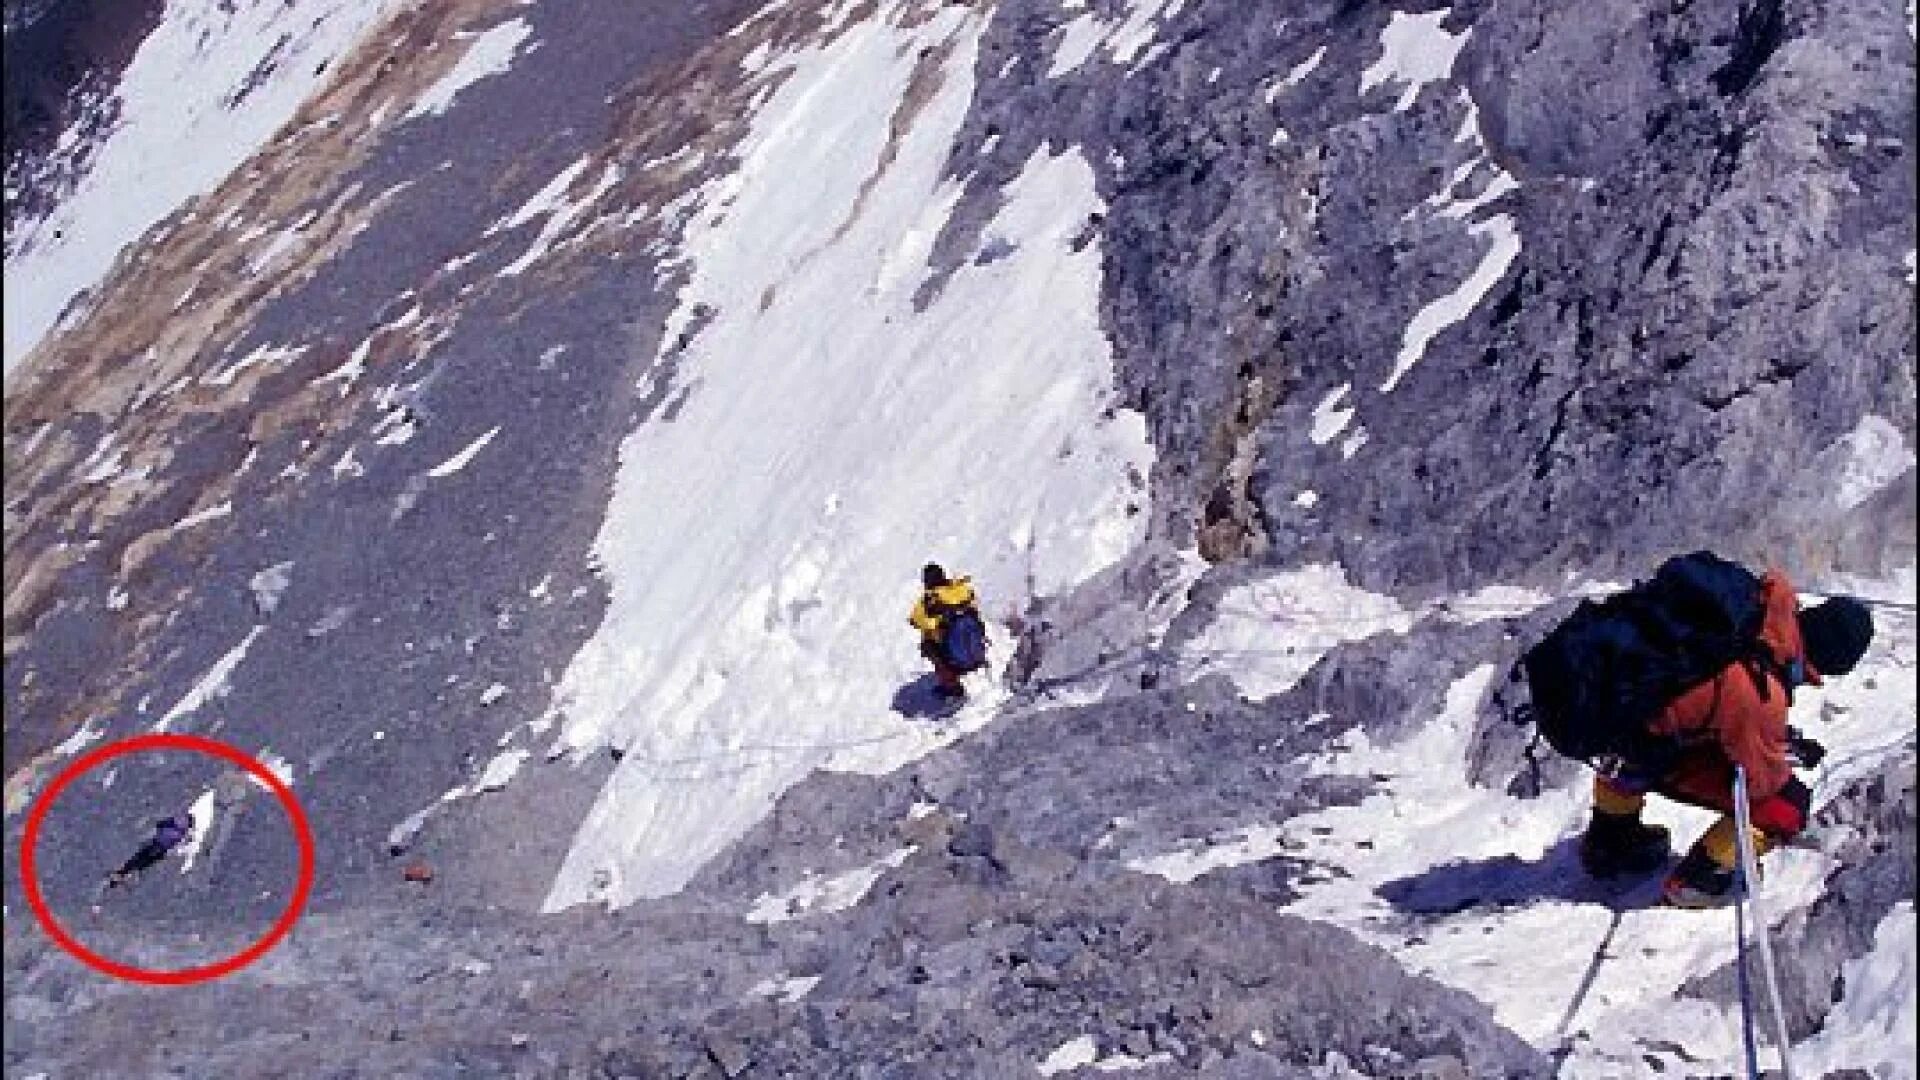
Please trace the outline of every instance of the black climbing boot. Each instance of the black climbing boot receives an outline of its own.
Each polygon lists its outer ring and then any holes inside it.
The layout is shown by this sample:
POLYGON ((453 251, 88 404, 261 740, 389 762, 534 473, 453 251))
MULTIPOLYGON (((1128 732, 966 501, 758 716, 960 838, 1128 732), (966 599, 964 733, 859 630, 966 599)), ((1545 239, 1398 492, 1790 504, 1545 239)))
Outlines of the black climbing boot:
POLYGON ((1664 867, 1671 854, 1669 832, 1665 827, 1643 823, 1637 815, 1615 815, 1596 812, 1580 843, 1579 854, 1582 865, 1589 874, 1598 878, 1649 874, 1664 867))

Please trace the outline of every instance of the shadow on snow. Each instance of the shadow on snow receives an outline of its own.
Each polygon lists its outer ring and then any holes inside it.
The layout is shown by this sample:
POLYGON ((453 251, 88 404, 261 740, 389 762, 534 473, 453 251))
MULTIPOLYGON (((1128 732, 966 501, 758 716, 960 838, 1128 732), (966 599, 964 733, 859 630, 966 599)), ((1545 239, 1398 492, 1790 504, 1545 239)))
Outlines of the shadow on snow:
POLYGON ((1598 905, 1617 912, 1651 907, 1659 900, 1661 872, 1598 881, 1587 874, 1578 859, 1579 836, 1565 838, 1531 862, 1512 855, 1445 863, 1413 875, 1384 882, 1375 893, 1409 915, 1448 916, 1474 909, 1524 907, 1543 900, 1598 905))
POLYGON ((951 699, 943 697, 936 692, 937 682, 933 673, 928 672, 898 688, 893 695, 891 706, 893 711, 910 719, 943 719, 952 715, 963 705, 965 699, 951 699))

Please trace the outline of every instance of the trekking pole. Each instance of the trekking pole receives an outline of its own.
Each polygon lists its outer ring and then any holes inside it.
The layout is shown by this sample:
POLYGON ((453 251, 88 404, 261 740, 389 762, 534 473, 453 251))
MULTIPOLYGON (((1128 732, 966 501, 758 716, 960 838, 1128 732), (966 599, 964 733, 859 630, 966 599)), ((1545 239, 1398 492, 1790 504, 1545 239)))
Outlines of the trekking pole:
POLYGON ((1734 907, 1736 922, 1736 982, 1741 1009, 1741 1030, 1748 1080, 1760 1080, 1761 1074, 1758 1062, 1757 1041, 1755 1033, 1749 970, 1750 964, 1747 947, 1745 923, 1745 881, 1741 880, 1736 887, 1734 894, 1734 907))
POLYGON ((1779 1053, 1781 1074, 1784 1080, 1792 1080, 1793 1075, 1790 1064, 1790 1044, 1770 939, 1769 926, 1756 886, 1758 882, 1757 862, 1753 848, 1744 768, 1736 765, 1733 798, 1736 828, 1736 842, 1740 865, 1741 891, 1751 903, 1759 952, 1773 1016, 1773 1026, 1779 1053))

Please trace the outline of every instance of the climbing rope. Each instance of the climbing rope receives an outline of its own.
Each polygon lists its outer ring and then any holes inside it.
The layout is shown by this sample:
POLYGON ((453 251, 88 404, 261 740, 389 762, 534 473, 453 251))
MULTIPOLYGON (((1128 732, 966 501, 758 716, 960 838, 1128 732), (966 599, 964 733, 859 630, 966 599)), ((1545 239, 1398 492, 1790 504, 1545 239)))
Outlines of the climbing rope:
POLYGON ((1793 1075, 1790 1063, 1790 1045, 1769 932, 1769 925, 1756 886, 1758 882, 1757 863, 1753 847, 1744 768, 1736 765, 1733 796, 1739 864, 1736 898, 1736 928, 1740 958, 1739 979, 1743 1021, 1747 1029, 1748 1073, 1757 1080, 1759 1074, 1752 1030, 1752 1000, 1747 988, 1745 955, 1746 937, 1741 908, 1751 903, 1756 940, 1772 1013, 1774 1035, 1780 1058, 1780 1073, 1784 1080, 1792 1080, 1793 1075))

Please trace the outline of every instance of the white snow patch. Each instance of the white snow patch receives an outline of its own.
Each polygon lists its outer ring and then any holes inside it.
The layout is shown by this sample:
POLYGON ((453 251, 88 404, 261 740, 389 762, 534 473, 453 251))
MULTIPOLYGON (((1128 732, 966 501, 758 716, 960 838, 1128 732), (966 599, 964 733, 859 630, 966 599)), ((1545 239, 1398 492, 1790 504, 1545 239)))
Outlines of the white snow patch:
POLYGON ((1404 83, 1405 89, 1393 110, 1397 112, 1411 109, 1423 85, 1449 77, 1458 54, 1472 31, 1451 34, 1440 25, 1450 13, 1449 9, 1413 14, 1394 12, 1381 37, 1382 55, 1361 73, 1359 92, 1363 96, 1375 86, 1390 82, 1404 83))
POLYGON ((486 792, 495 791, 505 787, 530 755, 530 751, 520 748, 505 750, 491 759, 481 776, 474 786, 475 792, 486 792))
POLYGON ((249 585, 256 608, 263 615, 270 615, 278 606, 281 598, 291 583, 291 571, 295 565, 295 561, 283 561, 261 570, 250 578, 249 585))
POLYGON ((583 158, 570 164, 506 218, 492 224, 483 235, 490 236, 528 224, 539 218, 553 213, 566 205, 564 194, 578 177, 592 165, 591 158, 583 158))
POLYGON ((463 469, 501 430, 500 426, 496 425, 452 456, 427 471, 427 476, 437 479, 447 477, 463 469))
POLYGON ((113 478, 122 470, 126 452, 117 447, 118 437, 114 431, 108 430, 81 464, 81 484, 98 484, 113 478))
POLYGON ((249 271, 255 274, 261 274, 269 272, 283 256, 292 251, 298 244, 302 235, 302 229, 298 226, 281 231, 249 260, 249 271))
POLYGON ((1261 861, 1279 855, 1285 850, 1281 827, 1263 824, 1247 827, 1226 838, 1207 838, 1185 841, 1175 849, 1162 854, 1139 857, 1128 862, 1130 868, 1162 877, 1172 882, 1184 884, 1216 869, 1238 866, 1261 861))
POLYGON ((1059 1046, 1037 1065, 1041 1076, 1050 1076, 1058 1073, 1091 1065, 1098 1057, 1098 1047, 1092 1035, 1081 1035, 1059 1046))
POLYGON ((1093 14, 1087 13, 1078 16, 1064 24, 1060 30, 1060 41, 1056 47, 1047 72, 1047 78, 1056 79, 1075 70, 1089 58, 1105 36, 1106 28, 1093 14))
POLYGON ((1266 91, 1264 100, 1269 104, 1273 104, 1284 90, 1300 84, 1317 68, 1324 58, 1327 50, 1325 46, 1321 46, 1306 59, 1292 68, 1285 76, 1266 91))
POLYGON ((342 365, 323 375, 317 377, 314 381, 316 385, 336 381, 340 383, 340 397, 346 397, 354 383, 366 372, 366 362, 370 355, 373 340, 369 338, 361 341, 342 365))
MULTIPOLYGON (((1116 23, 1101 19, 1092 12, 1083 13, 1063 24, 1047 73, 1048 78, 1057 78, 1079 68, 1103 44, 1114 63, 1136 70, 1158 56, 1159 46, 1153 47, 1157 24, 1178 14, 1186 0, 1126 0, 1124 17, 1116 23)), ((1063 5, 1064 10, 1077 10, 1084 5, 1063 5)))
POLYGON ((1415 314, 1404 331, 1402 343, 1392 371, 1380 388, 1383 392, 1391 392, 1401 379, 1423 355, 1433 338, 1471 313, 1492 287, 1499 281, 1521 249, 1521 240, 1510 216, 1502 214, 1469 226, 1467 232, 1472 236, 1491 236, 1492 240, 1477 267, 1454 291, 1429 303, 1415 314))
MULTIPOLYGON (((276 754, 263 749, 255 756, 260 763, 283 784, 291 787, 294 781, 294 768, 290 762, 276 754)), ((271 790, 270 785, 257 777, 249 775, 249 782, 261 790, 271 790)))
POLYGON ((803 916, 831 913, 853 907, 888 869, 899 867, 917 848, 908 845, 871 864, 831 876, 821 876, 810 872, 794 887, 780 894, 762 894, 754 900, 745 916, 746 921, 759 924, 779 923, 803 916))
POLYGON ((178 520, 172 528, 176 531, 184 531, 205 523, 230 515, 232 511, 231 501, 223 501, 185 516, 178 520))
POLYGON ((1465 219, 1506 194, 1519 188, 1519 181, 1503 168, 1492 162, 1490 158, 1480 157, 1463 166, 1453 182, 1439 194, 1426 201, 1440 216, 1455 220, 1465 219), (1465 197, 1459 195, 1460 186, 1484 169, 1492 173, 1477 194, 1465 197))
POLYGON ((169 732, 176 722, 192 714, 206 704, 226 695, 229 690, 228 679, 244 658, 251 645, 267 627, 255 626, 241 641, 214 663, 195 686, 188 691, 152 728, 157 732, 169 732))
POLYGON ((1436 605, 1442 616, 1454 621, 1473 624, 1499 619, 1516 618, 1553 602, 1555 598, 1540 590, 1523 587, 1494 584, 1469 593, 1450 598, 1436 605))
POLYGON ((1841 975, 1843 995, 1819 1032, 1795 1046, 1792 1057, 1796 1071, 1809 1076, 1824 1076, 1847 1069, 1862 1070, 1879 1080, 1913 1080, 1920 1051, 1916 1046, 1916 1030, 1920 1030, 1920 1016, 1916 1009, 1916 914, 1912 900, 1898 902, 1877 925, 1871 952, 1844 965, 1841 975))
POLYGON ((72 756, 91 744, 100 740, 105 734, 98 717, 89 717, 80 728, 52 748, 51 753, 61 757, 72 756))
POLYGON ((1324 445, 1342 432, 1346 427, 1354 414, 1354 406, 1340 407, 1340 403, 1350 391, 1350 384, 1343 383, 1328 393, 1312 411, 1312 425, 1309 435, 1310 441, 1317 445, 1324 445))
POLYGON ((1888 420, 1875 415, 1863 416, 1856 428, 1840 439, 1838 447, 1844 455, 1839 477, 1832 490, 1838 509, 1844 512, 1857 507, 1915 467, 1916 455, 1898 428, 1888 420))
POLYGON ((1404 633, 1413 625, 1413 615, 1392 598, 1351 586, 1342 567, 1318 563, 1229 589, 1220 599, 1213 621, 1179 650, 1181 667, 1194 677, 1207 669, 1225 670, 1242 694, 1255 700, 1281 693, 1295 685, 1327 652, 1340 645, 1385 633, 1404 633))
POLYGON ((751 987, 748 992, 752 996, 772 998, 788 1004, 801 1000, 817 986, 823 976, 802 976, 780 975, 767 978, 751 987))
MULTIPOLYGON (((210 191, 275 135, 313 91, 332 76, 332 63, 397 6, 390 0, 291 0, 287 3, 234 4, 220 0, 171 0, 158 26, 140 43, 116 87, 119 114, 72 193, 44 218, 10 227, 6 241, 4 308, 4 368, 10 371, 55 325, 70 302, 100 283, 123 248, 193 197, 210 191), (265 78, 241 94, 256 71, 265 78)), ((70 127, 56 153, 75 155, 79 149, 70 127)))
POLYGON ((414 812, 391 829, 387 837, 387 842, 390 850, 400 851, 405 849, 424 826, 439 804, 435 803, 414 812))
POLYGON ((523 272, 552 251, 568 228, 597 202, 621 177, 623 170, 619 163, 610 163, 590 190, 583 196, 576 200, 562 202, 551 208, 551 213, 540 232, 522 255, 499 271, 501 276, 513 276, 523 272))
POLYGON ((1118 559, 1143 533, 1136 477, 1150 475, 1152 452, 1139 414, 1114 407, 1111 348, 1099 328, 1100 244, 1072 245, 1101 204, 1091 168, 1077 150, 1032 156, 985 234, 1022 238, 1005 258, 963 266, 921 312, 912 303, 920 278, 900 267, 901 236, 939 228, 928 207, 952 205, 944 162, 968 107, 983 16, 951 5, 909 27, 880 14, 795 57, 737 149, 738 171, 702 188, 683 245, 686 280, 663 340, 673 342, 701 309, 716 313, 680 358, 688 394, 676 422, 643 424, 623 445, 615 492, 595 548, 611 594, 606 617, 556 687, 563 727, 554 751, 582 759, 600 745, 627 751, 581 827, 545 901, 549 910, 591 899, 617 904, 676 891, 703 863, 765 814, 778 793, 816 768, 887 771, 992 718, 997 693, 983 693, 950 725, 908 720, 890 710, 893 695, 924 671, 903 618, 929 556, 973 576, 1002 650, 1001 614, 1078 582, 1118 559), (886 157, 896 107, 926 46, 951 40, 946 77, 886 157), (900 628, 891 646, 875 641, 880 625, 900 628))
MULTIPOLYGON (((501 789, 508 785, 532 752, 524 748, 514 748, 502 751, 491 759, 477 778, 448 790, 439 799, 442 804, 501 789)), ((429 807, 403 822, 402 826, 410 825, 415 832, 433 808, 429 807)))
POLYGON ((180 850, 182 857, 181 874, 186 874, 191 870, 203 848, 211 830, 217 803, 214 789, 208 788, 189 807, 194 823, 192 830, 181 842, 180 850))
POLYGON ((278 365, 295 358, 305 352, 305 347, 263 345, 235 361, 226 368, 203 375, 199 380, 202 385, 221 386, 231 385, 240 373, 251 367, 266 365, 278 365))
POLYGON ((465 52, 452 68, 420 96, 402 120, 444 113, 462 90, 487 77, 505 72, 510 67, 518 46, 532 34, 532 27, 523 19, 515 18, 497 25, 473 37, 465 52))
POLYGON ((1108 47, 1117 64, 1129 65, 1140 51, 1153 42, 1157 29, 1157 23, 1175 17, 1184 5, 1185 0, 1129 0, 1127 17, 1109 38, 1108 47))

